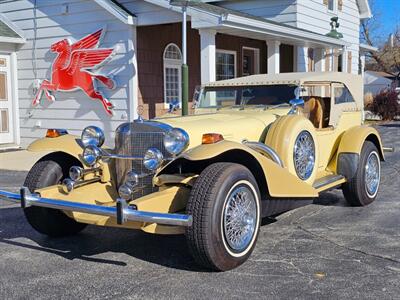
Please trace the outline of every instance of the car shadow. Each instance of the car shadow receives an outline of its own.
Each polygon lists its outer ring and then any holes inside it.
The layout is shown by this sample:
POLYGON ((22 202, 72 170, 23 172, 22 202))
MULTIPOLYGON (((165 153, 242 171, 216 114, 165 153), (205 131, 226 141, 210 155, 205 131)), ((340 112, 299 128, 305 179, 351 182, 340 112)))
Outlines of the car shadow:
MULTIPOLYGON (((110 259, 100 258, 101 254, 110 252, 115 253, 122 253, 140 260, 171 268, 190 271, 203 272, 209 272, 209 270, 202 268, 196 264, 190 254, 184 235, 158 235, 148 234, 138 230, 132 230, 120 228, 89 226, 79 234, 72 236, 60 238, 52 238, 39 234, 28 224, 22 211, 19 207, 0 207, 0 245, 1 243, 56 255, 68 260, 81 260, 123 267, 127 265, 125 261, 110 259)), ((314 200, 313 204, 332 206, 346 206, 343 198, 331 192, 327 192, 314 200)), ((267 217, 262 219, 261 226, 267 226, 278 221, 275 217, 267 217)))
POLYGON ((86 228, 79 234, 72 236, 60 238, 50 238, 44 235, 37 233, 28 223, 19 207, 0 209, 0 243, 16 246, 57 255, 69 260, 81 260, 106 264, 123 267, 127 265, 126 261, 99 258, 101 254, 110 252, 115 253, 122 253, 141 260, 171 268, 201 272, 210 272, 198 266, 190 255, 185 239, 183 235, 172 236, 156 235, 148 234, 141 231, 117 228, 90 226, 86 228))

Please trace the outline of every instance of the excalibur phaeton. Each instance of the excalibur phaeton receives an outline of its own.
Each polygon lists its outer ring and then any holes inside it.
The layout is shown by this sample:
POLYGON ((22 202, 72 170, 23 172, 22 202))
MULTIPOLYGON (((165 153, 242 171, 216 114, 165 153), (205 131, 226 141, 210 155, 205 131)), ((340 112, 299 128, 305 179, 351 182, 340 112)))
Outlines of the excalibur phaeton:
POLYGON ((260 218, 278 214, 309 203, 323 191, 339 187, 350 205, 365 206, 374 201, 377 195, 381 176, 380 162, 384 160, 384 150, 379 134, 374 128, 363 125, 363 98, 361 77, 347 73, 293 73, 273 75, 256 75, 206 84, 200 89, 194 116, 161 118, 149 121, 140 119, 120 125, 115 133, 115 149, 103 147, 104 135, 99 127, 91 126, 84 129, 80 138, 61 130, 48 130, 48 136, 32 143, 27 150, 34 151, 50 151, 31 168, 19 195, 0 191, 3 198, 20 202, 29 223, 40 233, 51 236, 64 236, 78 233, 89 224, 137 229, 156 234, 186 234, 190 252, 198 263, 213 270, 229 270, 243 263, 254 249, 260 227, 260 218))

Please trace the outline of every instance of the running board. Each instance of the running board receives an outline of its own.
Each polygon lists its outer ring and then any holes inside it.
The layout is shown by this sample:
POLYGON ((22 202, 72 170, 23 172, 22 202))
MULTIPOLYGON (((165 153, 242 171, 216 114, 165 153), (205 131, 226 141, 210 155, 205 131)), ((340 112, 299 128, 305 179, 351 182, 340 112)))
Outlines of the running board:
POLYGON ((319 192, 327 190, 331 188, 333 188, 345 182, 346 182, 346 180, 344 176, 340 175, 329 175, 316 180, 315 183, 313 185, 314 188, 319 192))

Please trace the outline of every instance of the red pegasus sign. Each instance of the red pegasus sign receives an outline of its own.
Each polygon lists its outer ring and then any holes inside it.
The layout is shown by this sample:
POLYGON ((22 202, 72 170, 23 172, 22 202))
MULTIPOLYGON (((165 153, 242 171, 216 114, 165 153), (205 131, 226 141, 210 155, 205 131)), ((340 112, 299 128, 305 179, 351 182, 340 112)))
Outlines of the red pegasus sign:
POLYGON ((96 90, 94 79, 96 79, 108 88, 112 90, 115 86, 114 81, 109 77, 91 72, 88 70, 97 68, 111 58, 113 52, 113 48, 98 48, 103 31, 103 28, 93 33, 72 44, 66 39, 61 40, 51 46, 51 51, 59 54, 53 62, 51 80, 46 79, 42 81, 33 101, 34 106, 39 104, 43 92, 45 92, 46 97, 50 102, 55 101, 55 97, 50 93, 53 91, 73 91, 79 88, 85 92, 90 98, 100 100, 108 114, 112 116, 112 110, 113 106, 111 102, 103 96, 100 92, 96 90))

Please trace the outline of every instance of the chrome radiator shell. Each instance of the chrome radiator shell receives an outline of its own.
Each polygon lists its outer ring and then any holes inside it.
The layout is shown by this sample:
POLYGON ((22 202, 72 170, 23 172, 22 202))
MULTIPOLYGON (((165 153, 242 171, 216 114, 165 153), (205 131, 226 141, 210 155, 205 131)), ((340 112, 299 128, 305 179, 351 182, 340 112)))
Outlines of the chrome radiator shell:
MULTIPOLYGON (((153 147, 159 149, 163 154, 165 158, 170 158, 171 156, 165 149, 163 142, 164 134, 172 128, 171 126, 155 121, 136 121, 129 123, 123 123, 117 128, 115 138, 115 153, 119 155, 136 156, 143 156, 148 149, 153 147)), ((159 189, 153 186, 152 181, 154 174, 153 174, 143 166, 143 162, 140 160, 132 160, 116 159, 115 165, 116 167, 117 185, 118 187, 125 182, 127 173, 132 170, 139 174, 150 173, 140 179, 136 191, 133 196, 134 199, 156 191, 159 189)))

